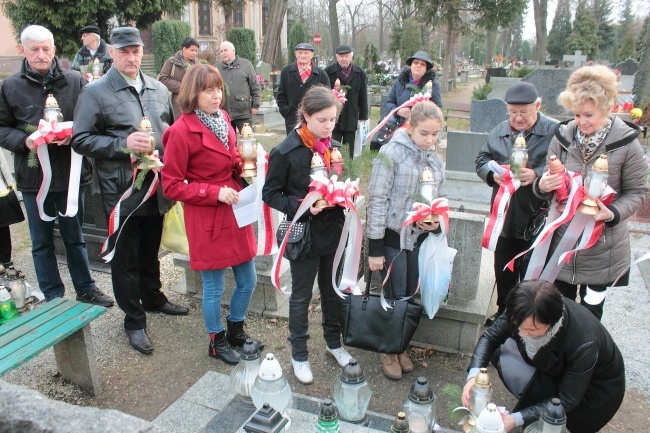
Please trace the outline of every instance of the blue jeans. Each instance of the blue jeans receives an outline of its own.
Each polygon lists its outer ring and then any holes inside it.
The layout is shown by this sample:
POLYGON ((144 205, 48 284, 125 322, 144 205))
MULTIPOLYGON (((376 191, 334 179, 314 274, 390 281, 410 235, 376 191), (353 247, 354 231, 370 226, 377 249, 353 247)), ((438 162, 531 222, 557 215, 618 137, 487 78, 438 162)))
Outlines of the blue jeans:
MULTIPOLYGON (((58 212, 65 213, 67 200, 67 192, 48 193, 45 199, 44 206, 45 213, 51 216, 57 215, 62 239, 65 247, 67 263, 75 291, 80 294, 95 289, 95 280, 90 276, 88 255, 81 228, 83 222, 84 208, 84 193, 82 188, 79 195, 79 206, 77 215, 73 217, 59 217, 58 212)), ((23 200, 27 216, 32 244, 32 255, 40 290, 44 293, 46 301, 64 295, 65 289, 60 276, 54 246, 54 221, 44 221, 40 218, 36 202, 37 194, 22 192, 23 200)))
MULTIPOLYGON (((203 292, 202 309, 207 332, 210 333, 218 333, 224 330, 221 320, 221 300, 225 287, 224 269, 200 271, 203 281, 203 292)), ((233 272, 236 283, 230 302, 230 312, 227 320, 234 322, 240 322, 244 320, 248 306, 257 282, 257 275, 255 269, 254 260, 249 261, 232 267, 233 272)))

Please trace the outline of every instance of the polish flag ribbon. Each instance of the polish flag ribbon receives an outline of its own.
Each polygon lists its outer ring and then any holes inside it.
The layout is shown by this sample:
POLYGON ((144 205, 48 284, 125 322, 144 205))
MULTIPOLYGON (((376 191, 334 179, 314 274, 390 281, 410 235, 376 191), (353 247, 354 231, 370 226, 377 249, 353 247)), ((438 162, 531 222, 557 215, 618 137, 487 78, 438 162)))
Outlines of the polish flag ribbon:
POLYGON ((385 125, 389 122, 389 121, 400 109, 408 107, 408 108, 412 107, 418 103, 429 100, 432 96, 429 94, 425 94, 419 93, 414 95, 408 100, 398 107, 389 112, 387 116, 374 128, 367 134, 365 139, 366 143, 370 141, 375 134, 385 125))
POLYGON ((488 162, 488 167, 494 172, 502 176, 503 180, 494 199, 489 220, 482 239, 482 246, 487 249, 494 251, 500 234, 503 228, 509 204, 510 198, 521 185, 520 180, 514 176, 510 169, 509 165, 502 166, 492 160, 488 162))
POLYGON ((258 217, 257 246, 257 251, 256 255, 270 255, 276 253, 278 249, 275 233, 273 214, 273 209, 262 200, 262 193, 268 168, 268 160, 269 156, 261 146, 257 146, 257 176, 253 177, 253 183, 256 189, 256 209, 258 217))

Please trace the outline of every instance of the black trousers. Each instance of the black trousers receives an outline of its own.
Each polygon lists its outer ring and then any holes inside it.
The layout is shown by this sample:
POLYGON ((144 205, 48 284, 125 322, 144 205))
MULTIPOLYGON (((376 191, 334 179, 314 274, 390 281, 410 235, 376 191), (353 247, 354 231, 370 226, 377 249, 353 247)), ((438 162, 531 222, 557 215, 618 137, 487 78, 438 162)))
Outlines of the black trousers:
POLYGON ((10 228, 10 226, 6 226, 4 227, 0 227, 0 264, 5 264, 11 262, 12 246, 10 228))
POLYGON ((604 300, 600 303, 596 305, 592 305, 585 302, 583 300, 586 295, 587 286, 592 290, 598 292, 602 292, 612 285, 612 283, 606 284, 596 284, 580 285, 572 284, 556 280, 554 284, 562 294, 563 296, 576 301, 578 291, 579 291, 581 300, 580 304, 587 308, 598 320, 601 320, 603 314, 604 300))
POLYGON ((494 253, 494 267, 497 289, 497 303, 499 312, 503 311, 506 307, 507 296, 515 285, 519 283, 524 278, 528 264, 524 261, 524 257, 520 257, 515 263, 514 272, 504 268, 512 258, 521 252, 529 248, 532 242, 521 239, 513 238, 499 237, 494 253))
POLYGON ((308 360, 307 340, 309 339, 308 326, 308 310, 312 295, 313 285, 318 273, 318 285, 321 297, 322 319, 322 324, 325 342, 330 349, 341 348, 340 338, 339 299, 332 286, 332 269, 335 253, 325 255, 314 257, 308 257, 303 260, 290 261, 290 266, 292 281, 292 291, 289 303, 289 340, 292 346, 292 358, 297 361, 304 361, 308 360))
MULTIPOLYGON (((131 330, 146 329, 146 315, 145 310, 154 310, 168 302, 166 296, 161 292, 160 265, 158 258, 158 253, 161 241, 163 217, 158 215, 151 216, 133 216, 124 223, 111 265, 113 288, 116 302, 125 314, 124 327, 131 330)), ((111 246, 115 243, 113 239, 111 246)))
POLYGON ((335 129, 332 133, 332 139, 336 140, 340 142, 349 146, 349 155, 351 159, 354 157, 354 144, 356 136, 356 130, 352 131, 344 131, 335 129))

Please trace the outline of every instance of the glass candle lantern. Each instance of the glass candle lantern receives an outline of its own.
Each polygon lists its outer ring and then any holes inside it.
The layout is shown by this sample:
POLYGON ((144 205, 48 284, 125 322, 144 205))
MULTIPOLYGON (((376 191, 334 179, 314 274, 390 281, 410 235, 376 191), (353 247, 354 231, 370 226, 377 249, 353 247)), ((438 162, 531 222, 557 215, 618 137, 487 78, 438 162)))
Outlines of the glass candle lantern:
POLYGON ((47 122, 57 121, 58 122, 63 122, 63 115, 58 103, 56 99, 52 94, 48 94, 48 97, 46 98, 43 119, 47 122))
POLYGON ((486 408, 481 411, 476 420, 476 425, 472 428, 471 433, 506 433, 503 421, 501 414, 494 403, 489 403, 486 408))
POLYGON ((424 376, 420 376, 412 385, 405 403, 404 404, 404 412, 406 413, 410 428, 412 433, 430 433, 435 425, 435 398, 432 387, 424 376))
POLYGON ((410 433, 410 429, 408 420, 406 418, 406 414, 403 412, 399 412, 394 420, 393 424, 391 426, 390 433, 410 433))
MULTIPOLYGON (((418 193, 426 202, 429 206, 438 196, 438 188, 431 170, 428 166, 425 166, 421 174, 418 184, 418 193)), ((435 223, 439 222, 439 217, 435 214, 431 214, 421 221, 429 223, 435 222, 435 223)))
POLYGON ((511 150, 509 161, 511 167, 511 171, 518 177, 519 169, 527 167, 528 157, 528 153, 524 136, 520 133, 515 140, 513 147, 511 150))
POLYGON ((14 302, 17 309, 21 309, 24 307, 27 289, 24 280, 20 276, 18 271, 13 266, 9 266, 6 273, 5 287, 9 290, 11 297, 14 302))
POLYGON ((551 155, 549 158, 548 168, 551 175, 558 175, 562 176, 563 180, 562 186, 554 191, 555 197, 558 204, 561 205, 565 204, 568 200, 571 184, 571 179, 565 167, 559 159, 555 155, 551 155))
POLYGON ((146 133, 150 139, 151 149, 145 154, 151 155, 153 154, 156 146, 156 139, 152 127, 150 120, 145 116, 141 120, 139 127, 140 132, 146 133))
POLYGON ((14 302, 11 297, 9 292, 4 286, 0 286, 0 325, 1 325, 18 316, 19 314, 14 302))
POLYGON ((284 417, 270 405, 268 403, 264 403, 262 407, 242 426, 245 433, 284 433, 289 420, 284 417))
POLYGON ((539 420, 528 426, 524 431, 524 433, 569 433, 569 431, 566 427, 566 422, 567 420, 566 413, 559 398, 553 398, 546 406, 543 411, 539 420))
POLYGON ((259 350, 252 339, 248 338, 242 348, 240 355, 241 360, 234 368, 230 376, 230 383, 231 387, 240 398, 242 402, 248 405, 253 405, 250 392, 253 385, 258 375, 261 363, 261 355, 259 350))
MULTIPOLYGON (((328 174, 327 169, 323 160, 321 156, 316 152, 314 152, 311 160, 310 169, 310 176, 318 176, 327 178, 328 174)), ((323 209, 333 207, 322 197, 314 203, 314 207, 323 209)))
POLYGON ((242 177, 253 177, 257 176, 257 146, 256 141, 253 137, 253 133, 252 129, 248 123, 244 123, 241 129, 240 136, 237 142, 237 149, 243 162, 242 171, 242 177))
POLYGON ((250 391, 252 401, 256 408, 260 409, 265 403, 269 403, 274 409, 281 413, 285 411, 291 398, 291 389, 286 377, 283 376, 282 369, 278 361, 272 353, 268 353, 262 362, 257 376, 250 391))
POLYGON ((317 433, 339 433, 341 432, 339 424, 338 412, 336 406, 335 407, 330 399, 325 399, 320 406, 316 430, 317 433))
POLYGON ((470 412, 476 416, 492 402, 492 387, 487 368, 481 368, 470 393, 470 399, 469 406, 470 412))
POLYGON ((334 400, 338 408, 341 418, 349 422, 356 423, 365 423, 367 417, 366 413, 372 395, 372 391, 365 378, 365 374, 355 358, 351 358, 348 364, 343 369, 338 382, 336 382, 334 389, 334 400))
POLYGON ((597 200, 601 197, 608 185, 608 163, 606 154, 601 154, 599 158, 596 160, 591 168, 587 169, 587 174, 584 180, 584 185, 585 195, 577 209, 580 212, 587 215, 597 215, 599 211, 597 200))
POLYGON ((333 147, 331 151, 330 161, 331 165, 331 174, 336 175, 340 177, 343 173, 343 158, 339 148, 333 147))
POLYGON ((100 63, 98 58, 95 58, 94 60, 91 68, 93 79, 99 79, 102 74, 103 65, 100 63))

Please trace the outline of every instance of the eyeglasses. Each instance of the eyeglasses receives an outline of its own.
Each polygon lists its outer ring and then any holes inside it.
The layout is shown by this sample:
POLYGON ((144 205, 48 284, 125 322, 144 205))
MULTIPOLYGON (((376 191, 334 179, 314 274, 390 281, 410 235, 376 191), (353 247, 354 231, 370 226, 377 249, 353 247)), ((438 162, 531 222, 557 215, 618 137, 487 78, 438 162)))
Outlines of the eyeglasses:
POLYGON ((531 115, 531 112, 529 111, 518 111, 520 112, 514 111, 510 111, 505 113, 510 116, 512 118, 516 118, 519 116, 523 117, 521 118, 526 118, 531 115))

